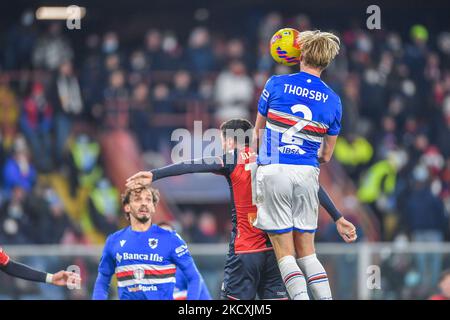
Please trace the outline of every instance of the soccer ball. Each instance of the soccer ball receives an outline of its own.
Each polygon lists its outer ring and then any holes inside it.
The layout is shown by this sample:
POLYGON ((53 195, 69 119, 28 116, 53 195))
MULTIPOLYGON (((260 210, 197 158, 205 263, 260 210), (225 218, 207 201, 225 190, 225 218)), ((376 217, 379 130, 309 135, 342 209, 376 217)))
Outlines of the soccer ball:
POLYGON ((295 65, 299 63, 300 51, 300 45, 298 39, 300 33, 298 30, 291 28, 284 28, 277 31, 272 37, 270 43, 270 51, 271 55, 276 62, 284 65, 291 66, 295 65))

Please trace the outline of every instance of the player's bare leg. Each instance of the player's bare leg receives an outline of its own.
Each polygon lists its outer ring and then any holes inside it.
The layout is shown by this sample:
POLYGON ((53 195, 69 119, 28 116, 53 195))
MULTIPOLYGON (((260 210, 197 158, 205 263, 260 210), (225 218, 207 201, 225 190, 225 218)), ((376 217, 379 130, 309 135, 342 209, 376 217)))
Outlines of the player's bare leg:
POLYGON ((304 232, 294 232, 294 237, 295 249, 297 257, 297 263, 299 267, 303 272, 307 281, 307 284, 316 300, 331 300, 332 296, 327 275, 325 269, 317 258, 315 253, 314 240, 314 233, 304 232))
POLYGON ((287 290, 292 300, 309 300, 309 295, 308 297, 305 278, 302 272, 296 262, 295 257, 295 250, 292 232, 278 234, 272 233, 268 234, 273 246, 283 280, 287 290))

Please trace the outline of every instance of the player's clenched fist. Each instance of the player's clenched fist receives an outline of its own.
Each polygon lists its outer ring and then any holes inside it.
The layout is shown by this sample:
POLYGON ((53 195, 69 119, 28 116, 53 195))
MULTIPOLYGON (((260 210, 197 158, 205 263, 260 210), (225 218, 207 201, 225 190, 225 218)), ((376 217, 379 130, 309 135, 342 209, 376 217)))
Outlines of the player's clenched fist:
POLYGON ((127 179, 126 182, 126 187, 129 188, 133 189, 136 187, 145 185, 149 185, 152 183, 153 175, 150 171, 140 171, 127 179))
POLYGON ((65 286, 69 283, 77 283, 81 281, 79 274, 72 272, 64 271, 60 271, 52 275, 51 282, 53 285, 60 286, 65 286))
POLYGON ((350 243, 350 242, 354 242, 357 238, 356 229, 354 225, 343 217, 342 217, 336 221, 336 225, 338 232, 345 242, 350 243))

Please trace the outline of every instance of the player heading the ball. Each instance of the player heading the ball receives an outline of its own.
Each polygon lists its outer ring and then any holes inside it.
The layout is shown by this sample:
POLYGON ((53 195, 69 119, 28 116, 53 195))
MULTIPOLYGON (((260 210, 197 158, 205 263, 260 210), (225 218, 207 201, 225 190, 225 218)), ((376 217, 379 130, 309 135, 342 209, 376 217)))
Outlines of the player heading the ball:
MULTIPOLYGON (((268 79, 259 101, 254 137, 260 144, 256 177, 256 202, 258 213, 254 226, 267 232, 272 243, 283 279, 290 297, 295 300, 309 299, 306 288, 308 283, 314 296, 319 299, 332 299, 326 272, 315 254, 314 241, 314 234, 317 228, 319 200, 318 198, 320 163, 328 162, 331 158, 340 128, 342 108, 339 96, 320 79, 321 73, 332 61, 339 52, 340 39, 332 33, 317 31, 300 32, 297 39, 300 49, 299 61, 300 65, 300 72, 286 75, 275 75, 268 79)), ((349 232, 348 237, 355 237, 355 229, 349 232)))

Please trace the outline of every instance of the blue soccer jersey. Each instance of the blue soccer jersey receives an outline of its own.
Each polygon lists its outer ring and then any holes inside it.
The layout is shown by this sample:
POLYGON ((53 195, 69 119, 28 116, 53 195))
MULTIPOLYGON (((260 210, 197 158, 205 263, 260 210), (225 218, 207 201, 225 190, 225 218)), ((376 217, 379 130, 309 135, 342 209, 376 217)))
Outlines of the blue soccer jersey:
POLYGON ((305 72, 286 75, 272 76, 267 82, 259 100, 258 111, 261 115, 265 116, 267 120, 264 134, 259 151, 258 164, 270 164, 274 163, 319 166, 318 157, 318 151, 325 135, 339 135, 342 110, 340 97, 318 77, 305 72))
POLYGON ((199 299, 200 295, 202 279, 189 252, 187 245, 176 232, 165 230, 156 225, 152 225, 146 232, 133 231, 130 226, 109 236, 105 245, 98 269, 98 276, 94 290, 93 299, 106 299, 108 295, 109 284, 112 276, 116 274, 119 298, 123 300, 172 300, 176 279, 175 275, 178 267, 186 277, 188 282, 187 299, 199 299))

